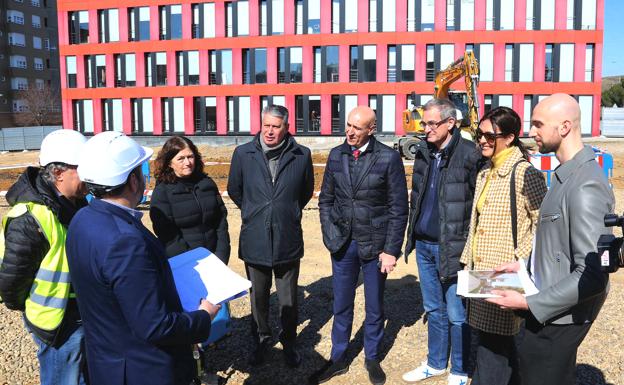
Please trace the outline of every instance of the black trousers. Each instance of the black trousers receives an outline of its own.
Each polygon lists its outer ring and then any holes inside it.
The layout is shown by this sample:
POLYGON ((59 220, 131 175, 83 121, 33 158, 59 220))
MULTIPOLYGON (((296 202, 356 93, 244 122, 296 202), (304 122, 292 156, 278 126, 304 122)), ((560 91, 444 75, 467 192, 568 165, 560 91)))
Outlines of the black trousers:
POLYGON ((269 321, 269 307, 270 291, 272 284, 272 277, 274 273, 279 306, 281 325, 280 341, 285 348, 294 347, 296 342, 296 330, 298 323, 297 287, 300 265, 300 260, 271 267, 262 266, 245 263, 247 277, 252 283, 250 294, 252 319, 251 332, 256 343, 268 343, 272 337, 269 321))
POLYGON ((472 385, 520 385, 518 361, 515 337, 479 331, 479 342, 477 348, 476 365, 472 379, 472 385))
POLYGON ((518 353, 521 381, 522 385, 574 385, 576 378, 576 360, 578 348, 590 329, 592 323, 562 325, 548 324, 542 325, 530 314, 524 324, 518 337, 518 353))

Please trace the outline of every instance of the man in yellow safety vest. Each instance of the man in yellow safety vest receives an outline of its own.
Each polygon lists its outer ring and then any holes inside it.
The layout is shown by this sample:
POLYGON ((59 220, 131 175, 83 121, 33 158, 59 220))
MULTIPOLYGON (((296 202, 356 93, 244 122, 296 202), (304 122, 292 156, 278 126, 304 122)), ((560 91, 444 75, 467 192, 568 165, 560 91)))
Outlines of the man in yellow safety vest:
POLYGON ((76 131, 61 129, 48 134, 42 142, 39 160, 41 167, 28 167, 6 194, 6 198, 11 208, 2 220, 3 235, 0 239, 0 296, 9 309, 23 311, 26 326, 38 348, 37 354, 40 366, 40 384, 45 385, 69 385, 84 384, 86 365, 83 352, 84 348, 82 324, 71 282, 65 248, 66 231, 70 221, 78 210, 85 205, 86 188, 77 175, 77 167, 79 155, 86 138, 76 131))

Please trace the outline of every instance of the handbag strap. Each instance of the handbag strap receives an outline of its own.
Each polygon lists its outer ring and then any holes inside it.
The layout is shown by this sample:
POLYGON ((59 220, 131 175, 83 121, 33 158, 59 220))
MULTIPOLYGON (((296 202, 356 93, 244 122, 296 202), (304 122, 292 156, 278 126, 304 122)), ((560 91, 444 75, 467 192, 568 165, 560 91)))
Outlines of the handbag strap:
POLYGON ((516 169, 518 165, 526 160, 523 159, 514 164, 512 169, 510 185, 510 200, 511 212, 512 230, 514 246, 514 252, 517 248, 517 211, 516 200, 515 177, 516 169))

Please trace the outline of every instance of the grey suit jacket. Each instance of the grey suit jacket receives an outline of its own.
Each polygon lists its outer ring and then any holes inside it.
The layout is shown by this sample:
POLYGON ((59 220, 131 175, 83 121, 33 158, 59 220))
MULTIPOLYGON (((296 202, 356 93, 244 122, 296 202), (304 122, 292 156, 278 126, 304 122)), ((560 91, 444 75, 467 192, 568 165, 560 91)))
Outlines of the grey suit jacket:
POLYGON ((544 199, 540 208, 540 217, 536 235, 535 250, 531 261, 533 277, 540 292, 527 298, 529 309, 538 321, 542 323, 567 324, 591 322, 595 319, 606 297, 608 282, 608 275, 600 271, 599 260, 597 253, 597 242, 600 234, 612 232, 604 226, 604 215, 613 211, 614 205, 614 197, 603 172, 595 159, 594 153, 590 146, 586 146, 573 157, 557 168, 551 180, 551 187, 544 199))

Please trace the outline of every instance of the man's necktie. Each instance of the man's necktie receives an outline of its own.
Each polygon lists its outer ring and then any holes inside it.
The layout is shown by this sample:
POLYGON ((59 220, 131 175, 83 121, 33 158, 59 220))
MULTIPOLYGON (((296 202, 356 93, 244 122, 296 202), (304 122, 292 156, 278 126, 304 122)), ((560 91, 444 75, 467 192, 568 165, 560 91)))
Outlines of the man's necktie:
POLYGON ((362 152, 358 149, 354 149, 352 152, 354 159, 357 161, 361 153, 362 152))

